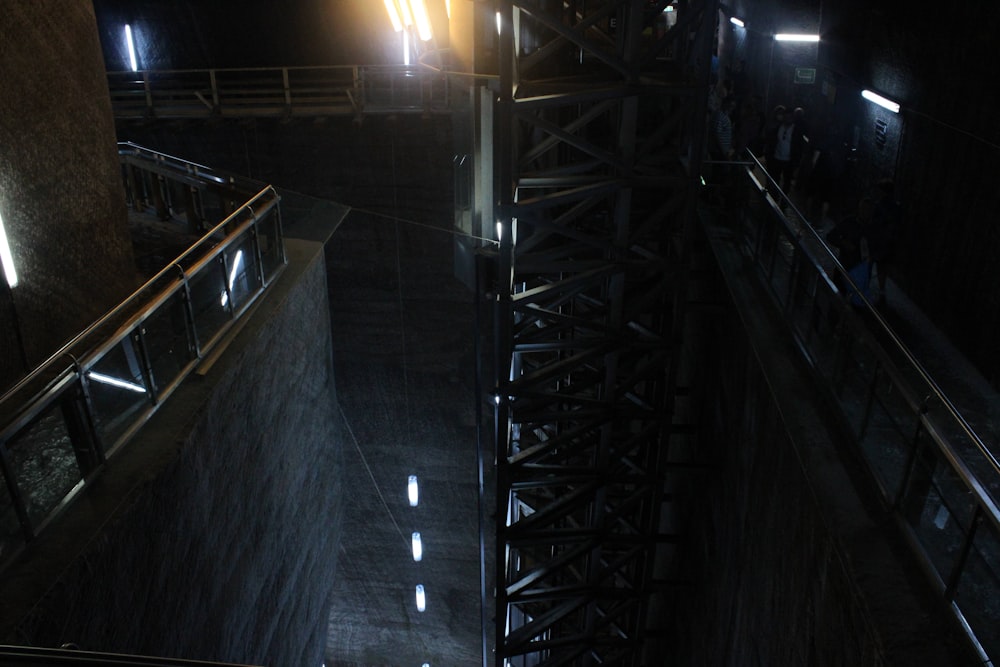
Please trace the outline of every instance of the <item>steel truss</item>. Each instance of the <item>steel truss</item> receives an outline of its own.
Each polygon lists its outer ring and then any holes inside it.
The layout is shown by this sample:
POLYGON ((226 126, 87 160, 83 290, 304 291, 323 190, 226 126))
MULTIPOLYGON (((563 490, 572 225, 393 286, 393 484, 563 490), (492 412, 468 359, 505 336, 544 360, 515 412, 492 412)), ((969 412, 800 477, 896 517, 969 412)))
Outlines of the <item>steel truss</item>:
POLYGON ((679 346, 688 266, 688 232, 696 206, 717 2, 676 2, 676 24, 659 31, 666 3, 633 0, 500 0, 500 87, 494 108, 498 235, 496 432, 497 478, 496 665, 655 665, 647 639, 662 622, 663 585, 671 576, 669 545, 678 538, 670 516, 672 477, 683 462, 671 450, 679 346))

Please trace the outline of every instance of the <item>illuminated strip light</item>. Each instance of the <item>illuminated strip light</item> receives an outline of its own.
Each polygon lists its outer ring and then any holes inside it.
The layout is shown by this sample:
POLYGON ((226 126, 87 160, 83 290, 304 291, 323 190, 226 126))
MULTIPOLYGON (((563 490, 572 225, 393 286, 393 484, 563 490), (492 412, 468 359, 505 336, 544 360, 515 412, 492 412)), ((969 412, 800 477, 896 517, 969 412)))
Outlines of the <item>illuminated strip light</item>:
POLYGON ((775 34, 773 38, 777 41, 800 42, 820 42, 820 35, 816 34, 800 34, 782 33, 780 34, 775 34))
POLYGON ((125 28, 125 33, 131 68, 132 71, 138 71, 137 62, 132 32, 130 25, 126 23, 125 28))
POLYGON ((403 31, 403 53, 404 65, 409 66, 410 64, 409 31, 403 31))
POLYGON ((743 28, 745 27, 745 22, 742 20, 736 17, 731 17, 730 19, 730 23, 738 27, 743 28))
POLYGON ((394 0, 384 0, 385 5, 395 32, 401 32, 403 28, 402 21, 394 0))
POLYGON ((900 104, 882 96, 869 90, 866 89, 861 92, 863 98, 894 113, 899 113, 900 109, 900 104))
POLYGON ((413 560, 417 562, 422 561, 422 541, 420 532, 412 532, 411 541, 413 560))
POLYGON ((18 284, 18 278, 13 259, 11 250, 3 223, 2 216, 0 216, 0 264, 2 264, 7 283, 12 288, 18 284))
POLYGON ((412 14, 407 0, 399 0, 399 6, 401 9, 403 22, 406 27, 413 26, 414 23, 412 14))
POLYGON ((234 259, 233 267, 232 267, 228 282, 229 292, 224 292, 223 293, 219 303, 224 307, 227 305, 229 299, 229 295, 234 285, 236 277, 242 261, 243 251, 239 250, 234 259))
POLYGON ((501 27, 502 23, 501 14, 498 10, 496 13, 496 18, 497 32, 499 36, 501 33, 501 27))
POLYGON ((418 505, 419 497, 419 492, 417 476, 415 475, 410 475, 408 479, 408 484, 407 486, 409 503, 411 507, 415 507, 418 505))
POLYGON ((143 386, 117 378, 94 372, 87 372, 88 379, 101 383, 129 390, 138 393, 146 394, 146 390, 143 386))
MULTIPOLYGON (((419 38, 423 41, 429 41, 432 37, 432 32, 430 20, 424 0, 409 0, 416 25, 419 38)), ((404 3, 408 0, 402 0, 404 3)))
POLYGON ((424 612, 426 608, 426 600, 424 586, 419 583, 416 587, 415 596, 416 594, 416 604, 418 612, 424 612))

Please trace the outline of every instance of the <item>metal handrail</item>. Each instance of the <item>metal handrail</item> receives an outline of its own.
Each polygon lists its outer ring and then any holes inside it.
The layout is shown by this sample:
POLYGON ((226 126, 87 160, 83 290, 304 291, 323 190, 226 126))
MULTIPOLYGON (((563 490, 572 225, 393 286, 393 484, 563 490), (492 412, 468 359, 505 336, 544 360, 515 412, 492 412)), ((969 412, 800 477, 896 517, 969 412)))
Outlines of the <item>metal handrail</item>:
POLYGON ((209 117, 217 115, 285 117, 291 115, 390 113, 449 111, 452 103, 448 76, 441 71, 419 65, 342 65, 111 71, 107 74, 113 110, 119 117, 139 117, 149 115, 164 117, 209 117), (420 85, 416 90, 411 87, 414 81, 420 85))
MULTIPOLYGON (((834 299, 830 304, 874 360, 874 368, 857 373, 856 377, 865 387, 867 406, 854 405, 861 432, 855 434, 860 449, 877 394, 880 372, 902 396, 901 410, 878 406, 890 420, 908 416, 918 431, 903 445, 906 462, 887 457, 885 452, 900 451, 900 444, 887 438, 881 443, 886 449, 861 453, 884 497, 891 506, 914 552, 976 652, 989 665, 989 651, 1000 651, 995 634, 987 627, 984 633, 983 617, 996 619, 988 610, 968 604, 969 588, 959 595, 958 586, 997 592, 1000 588, 998 573, 969 565, 969 554, 992 552, 1000 536, 1000 508, 984 481, 984 474, 1000 488, 1000 468, 996 458, 950 398, 860 290, 834 252, 769 176, 763 164, 748 151, 748 161, 726 167, 739 170, 735 188, 744 187, 738 179, 745 174, 748 186, 766 203, 763 219, 753 216, 750 205, 736 220, 749 220, 755 224, 737 223, 737 237, 759 269, 774 301, 781 307, 800 350, 834 394, 843 416, 851 421, 847 402, 835 396, 844 384, 850 346, 823 338, 811 338, 822 298, 816 287, 826 285, 825 293, 836 297, 841 289, 850 289, 861 299, 865 322, 858 319, 846 299, 834 299), (916 500, 923 512, 931 498, 929 491, 909 487, 922 447, 932 446, 945 473, 935 473, 935 464, 920 463, 928 484, 934 487, 939 511, 956 520, 961 528, 956 538, 935 537, 925 533, 903 513, 916 500), (943 561, 934 560, 943 544, 960 547, 943 561), (848 286, 839 289, 823 265, 828 265, 848 286), (822 370, 821 356, 834 354, 833 369, 822 370), (978 464, 980 455, 988 463, 975 471, 970 465, 978 464), (970 444, 965 454, 956 447, 959 442, 970 444), (927 446, 917 442, 921 432, 927 435, 927 446), (948 489, 949 478, 962 493, 948 489), (955 425, 958 429, 944 433, 945 425, 955 425), (980 617, 974 630, 970 615, 980 617), (803 221, 801 225, 793 224, 793 218, 803 221), (788 255, 778 247, 791 248, 788 255), (780 269, 775 265, 784 256, 780 269), (935 413, 928 411, 933 401, 935 413), (891 491, 886 483, 896 484, 891 491)), ((867 368, 859 362, 854 370, 867 368)))
MULTIPOLYGON (((936 397, 972 440, 980 451, 988 460, 996 473, 1000 476, 1000 460, 991 452, 982 439, 904 342, 898 336, 881 313, 870 303, 861 290, 856 293, 864 302, 867 313, 877 321, 881 333, 886 335, 924 382, 929 386, 936 397)), ((856 288, 845 267, 841 264, 837 255, 811 225, 805 225, 803 229, 819 243, 828 254, 827 259, 834 262, 838 272, 856 288)), ((747 149, 748 155, 753 164, 765 174, 769 184, 780 191, 777 185, 758 158, 747 149)), ((807 219, 786 196, 786 201, 797 217, 803 220, 807 219)), ((826 274, 822 266, 818 265, 818 270, 826 274)), ((769 188, 764 190, 770 192, 769 188)))
MULTIPOLYGON (((286 265, 280 217, 279 196, 273 187, 245 178, 226 175, 196 164, 127 143, 118 145, 127 181, 137 169, 149 174, 149 184, 163 197, 164 177, 191 189, 192 181, 228 200, 246 201, 209 229, 202 237, 120 303, 74 337, 0 397, 0 472, 6 481, 8 508, 15 510, 25 542, 34 538, 96 473, 110 454, 132 437, 186 377, 251 307, 286 265), (62 462, 56 488, 41 491, 46 500, 30 517, 27 503, 39 489, 21 489, 9 443, 36 438, 31 429, 38 420, 53 418, 55 405, 63 405, 58 428, 66 433, 79 469, 74 478, 72 464, 62 462), (145 394, 137 403, 106 392, 104 410, 95 407, 92 397, 99 392, 93 383, 108 378, 92 375, 105 367, 118 369, 123 359, 128 363, 132 390, 145 394), (171 342, 168 349, 147 347, 158 335, 186 339, 186 348, 171 342), (181 308, 183 325, 171 319, 177 311, 164 308, 181 308), (126 419, 106 411, 117 407, 126 411, 126 419), (70 490, 58 487, 68 479, 77 481, 70 490), (204 297, 197 312, 191 295, 204 297)), ((10 535, 0 534, 0 567, 9 559, 10 535)), ((133 190, 133 200, 141 195, 133 190)))

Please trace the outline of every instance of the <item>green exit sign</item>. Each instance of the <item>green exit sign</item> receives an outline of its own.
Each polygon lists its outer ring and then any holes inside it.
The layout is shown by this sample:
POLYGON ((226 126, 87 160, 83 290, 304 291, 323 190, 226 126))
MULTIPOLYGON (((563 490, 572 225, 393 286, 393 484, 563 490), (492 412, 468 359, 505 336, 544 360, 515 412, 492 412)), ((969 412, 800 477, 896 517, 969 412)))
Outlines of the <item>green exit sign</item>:
POLYGON ((796 67, 794 74, 794 84, 812 84, 815 82, 816 74, 816 68, 806 68, 796 67))

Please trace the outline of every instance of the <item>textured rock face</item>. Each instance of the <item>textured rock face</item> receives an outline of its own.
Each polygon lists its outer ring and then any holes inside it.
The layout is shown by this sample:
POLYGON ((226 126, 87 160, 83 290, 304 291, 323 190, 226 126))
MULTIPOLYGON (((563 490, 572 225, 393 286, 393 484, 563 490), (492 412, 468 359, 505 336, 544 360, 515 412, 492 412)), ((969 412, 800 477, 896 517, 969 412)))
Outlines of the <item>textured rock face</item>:
MULTIPOLYGON (((193 417, 164 409, 128 447, 163 446, 177 450, 165 470, 135 490, 111 523, 68 570, 21 629, 21 642, 51 646, 71 641, 92 650, 270 665, 320 665, 339 541, 341 425, 335 397, 324 266, 321 253, 287 295, 268 295, 283 300, 271 313, 263 307, 204 380, 193 376, 175 396, 178 403, 194 407, 193 417)), ((105 475, 114 475, 114 459, 105 475)))
MULTIPOLYGON (((21 330, 25 356, 31 366, 38 363, 130 293, 135 284, 135 272, 115 143, 115 134, 92 4, 88 2, 61 3, 50 1, 18 0, 5 4, 0 29, 0 159, 0 209, 20 279, 12 294, 21 330)), ((14 318, 5 286, 1 313, 4 348, 0 356, 0 379, 22 370, 16 340, 10 331, 14 318)))

